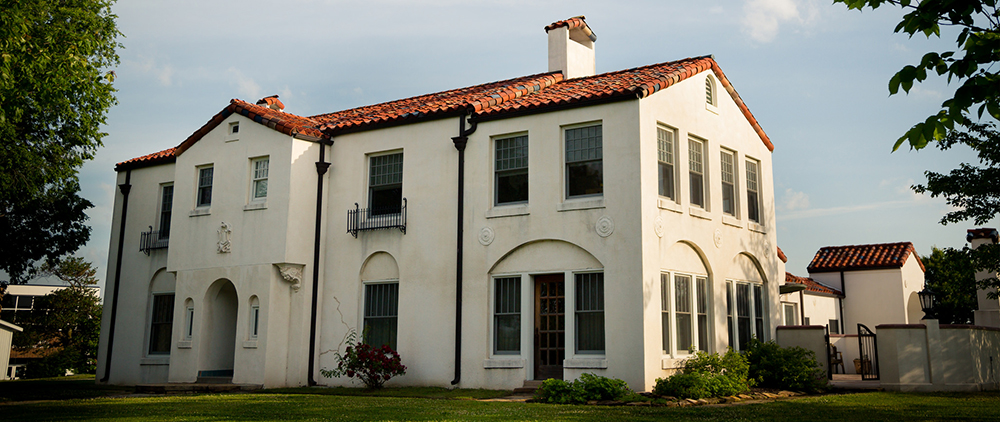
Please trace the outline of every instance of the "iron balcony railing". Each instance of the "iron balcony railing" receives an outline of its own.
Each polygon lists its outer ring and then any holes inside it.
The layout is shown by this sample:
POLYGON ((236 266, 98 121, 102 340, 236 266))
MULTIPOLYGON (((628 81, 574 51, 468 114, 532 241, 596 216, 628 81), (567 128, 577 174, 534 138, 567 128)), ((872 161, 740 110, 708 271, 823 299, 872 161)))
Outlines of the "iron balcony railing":
POLYGON ((360 208, 357 202, 354 210, 348 210, 348 232, 357 238, 358 232, 362 231, 391 229, 398 228, 402 233, 406 234, 407 198, 402 198, 402 207, 360 208))
POLYGON ((151 250, 158 249, 164 249, 168 248, 169 238, 168 240, 169 233, 167 233, 163 236, 160 235, 160 231, 154 231, 150 225, 148 231, 141 233, 140 247, 140 251, 149 256, 151 250))

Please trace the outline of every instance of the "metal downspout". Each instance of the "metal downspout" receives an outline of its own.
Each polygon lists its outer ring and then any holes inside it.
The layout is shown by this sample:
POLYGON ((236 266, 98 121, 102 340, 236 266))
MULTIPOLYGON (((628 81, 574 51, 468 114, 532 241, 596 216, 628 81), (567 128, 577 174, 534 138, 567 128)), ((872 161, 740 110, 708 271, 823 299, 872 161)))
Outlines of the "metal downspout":
POLYGON ((463 276, 463 262, 464 212, 464 183, 465 161, 465 151, 468 140, 468 136, 475 132, 478 123, 472 121, 469 130, 465 129, 467 114, 462 114, 459 119, 459 136, 452 138, 455 146, 459 153, 458 170, 457 215, 457 241, 456 282, 455 354, 455 378, 451 381, 451 385, 457 385, 461 379, 461 350, 462 316, 463 276))
POLYGON ((127 217, 128 199, 131 187, 130 181, 131 171, 130 169, 126 171, 125 183, 118 185, 123 196, 121 217, 115 268, 114 288, 112 298, 110 321, 104 374, 100 381, 102 383, 108 382, 111 369, 112 357, 119 293, 121 269, 127 217))
POLYGON ((327 146, 332 146, 333 141, 320 141, 319 160, 315 163, 317 172, 317 189, 315 219, 314 246, 312 273, 311 315, 310 324, 310 336, 308 354, 308 386, 313 386, 317 384, 314 378, 316 338, 316 330, 318 315, 318 297, 321 236, 322 215, 324 176, 331 164, 325 160, 325 150, 327 146))

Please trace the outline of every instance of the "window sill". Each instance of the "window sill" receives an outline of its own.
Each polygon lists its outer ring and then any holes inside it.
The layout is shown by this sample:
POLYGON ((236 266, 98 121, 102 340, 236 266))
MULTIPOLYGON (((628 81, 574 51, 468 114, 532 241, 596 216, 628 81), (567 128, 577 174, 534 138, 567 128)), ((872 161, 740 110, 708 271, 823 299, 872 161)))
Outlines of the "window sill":
POLYGON ((718 106, 711 104, 710 104, 706 102, 706 110, 714 114, 718 115, 719 111, 718 106))
POLYGON ((743 226, 741 222, 738 218, 732 216, 724 215, 722 217, 722 222, 727 225, 742 229, 744 227, 743 226))
POLYGON ((169 355, 164 355, 162 356, 142 358, 140 361, 140 365, 170 365, 170 359, 169 355))
POLYGON ((484 360, 484 369, 515 369, 524 368, 525 364, 525 359, 492 358, 484 360))
POLYGON ((516 205, 507 205, 497 206, 488 210, 485 217, 488 219, 495 218, 516 216, 529 215, 530 213, 528 204, 518 204, 516 205))
POLYGON ((258 202, 252 202, 244 206, 242 210, 247 211, 260 210, 267 209, 267 205, 266 201, 262 201, 258 202))
POLYGON ((256 349, 257 347, 257 340, 252 340, 248 341, 244 341, 243 344, 243 348, 248 349, 256 349))
POLYGON ((671 211, 678 213, 683 213, 683 209, 679 204, 668 198, 660 197, 657 202, 658 208, 671 211))
POLYGON ((661 369, 665 370, 674 369, 679 369, 683 368, 685 359, 681 358, 674 358, 667 356, 661 357, 661 369))
POLYGON ((192 341, 190 340, 181 340, 183 341, 178 341, 177 346, 178 349, 191 349, 192 347, 192 341))
POLYGON ((211 207, 204 207, 202 208, 196 208, 190 211, 189 217, 196 217, 201 216, 210 215, 211 211, 211 207))
POLYGON ((707 211, 701 208, 689 207, 688 212, 691 216, 711 221, 712 219, 711 214, 707 211))
POLYGON ((238 137, 234 137, 232 138, 228 138, 224 141, 227 143, 240 141, 238 137))
POLYGON ((766 233, 765 227, 760 224, 750 221, 748 221, 747 226, 749 230, 755 232, 763 234, 767 234, 766 233))
POLYGON ((607 360, 603 358, 566 358, 562 367, 570 369, 607 369, 608 367, 607 360))
POLYGON ((561 212, 566 211, 594 209, 605 208, 606 206, 603 196, 596 198, 572 199, 568 199, 557 205, 557 211, 561 212))

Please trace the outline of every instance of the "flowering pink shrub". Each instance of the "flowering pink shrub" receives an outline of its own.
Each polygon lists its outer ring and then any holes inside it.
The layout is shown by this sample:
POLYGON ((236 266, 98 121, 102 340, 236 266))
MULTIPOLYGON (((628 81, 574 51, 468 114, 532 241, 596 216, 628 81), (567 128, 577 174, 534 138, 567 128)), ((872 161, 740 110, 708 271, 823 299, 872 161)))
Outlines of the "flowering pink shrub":
POLYGON ((406 366, 401 364, 401 359, 398 353, 387 345, 377 347, 358 341, 356 332, 352 330, 348 335, 346 340, 347 348, 343 354, 335 353, 339 365, 334 369, 320 369, 321 374, 326 377, 338 377, 345 376, 359 379, 369 388, 381 388, 385 382, 395 376, 405 374, 406 366))

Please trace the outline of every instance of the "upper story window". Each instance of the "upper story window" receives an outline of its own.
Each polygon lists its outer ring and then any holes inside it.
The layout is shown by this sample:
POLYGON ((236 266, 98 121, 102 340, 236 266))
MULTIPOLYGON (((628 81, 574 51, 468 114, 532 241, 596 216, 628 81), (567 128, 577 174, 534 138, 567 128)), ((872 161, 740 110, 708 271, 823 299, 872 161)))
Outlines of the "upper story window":
POLYGON ((369 189, 369 201, 370 215, 400 214, 402 205, 403 157, 403 152, 391 154, 374 156, 370 156, 369 189))
POLYGON ((495 142, 495 205, 528 202, 528 136, 520 136, 498 139, 495 142))
POLYGON ((735 175, 735 152, 724 149, 722 149, 720 156, 721 184, 722 184, 722 210, 724 214, 736 216, 736 205, 735 188, 736 184, 735 175))
POLYGON ((231 135, 235 135, 239 133, 239 122, 234 122, 229 124, 229 134, 231 135))
POLYGON ((602 125, 565 129, 566 160, 566 183, 567 197, 598 195, 603 194, 602 125))
POLYGON ((691 205, 703 208, 705 208, 706 203, 705 199, 704 176, 705 165, 704 161, 704 142, 693 138, 689 138, 688 146, 689 160, 689 173, 690 199, 691 205))
POLYGON ((252 159, 252 165, 251 200, 262 200, 267 198, 269 163, 269 157, 252 159))
POLYGON ((746 169, 747 177, 746 181, 747 187, 747 218, 752 222, 760 223, 759 184, 760 186, 759 171, 759 161, 750 159, 746 159, 746 169))
POLYGON ((716 105, 715 87, 714 78, 710 75, 706 77, 705 81, 706 99, 706 104, 712 106, 716 105))
POLYGON ((159 221, 159 239, 168 239, 171 225, 172 200, 173 194, 173 184, 168 184, 161 187, 161 197, 159 221))
POLYGON ((663 128, 657 128, 658 158, 658 194, 676 201, 674 178, 675 158, 675 131, 663 128))
POLYGON ((213 181, 214 167, 210 166, 204 167, 198 169, 198 180, 197 197, 196 206, 201 207, 210 206, 212 201, 212 193, 213 181))

